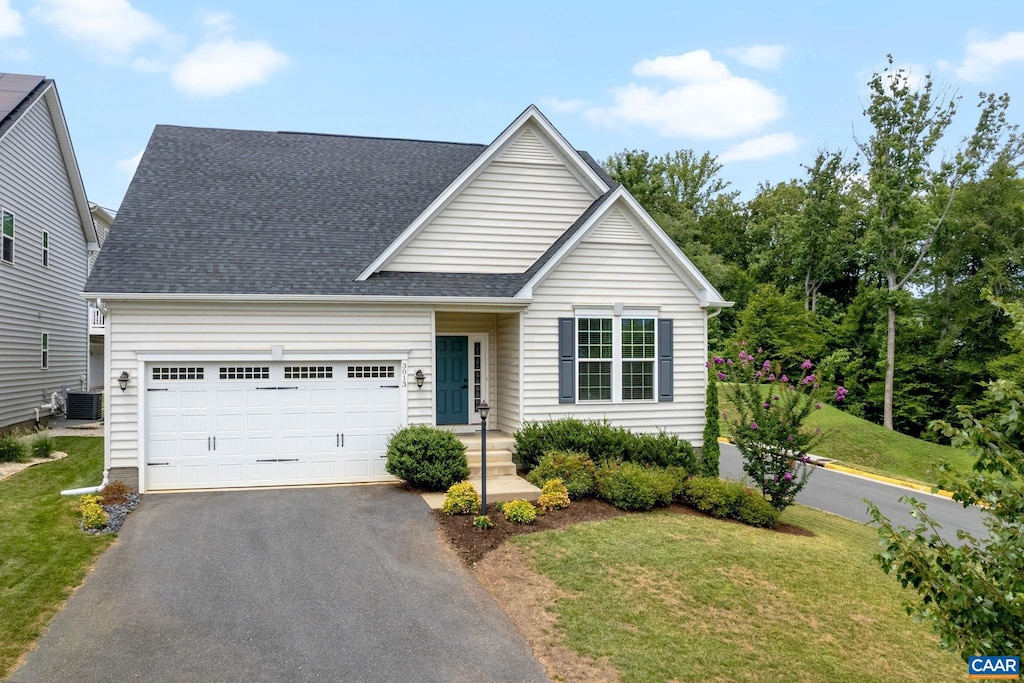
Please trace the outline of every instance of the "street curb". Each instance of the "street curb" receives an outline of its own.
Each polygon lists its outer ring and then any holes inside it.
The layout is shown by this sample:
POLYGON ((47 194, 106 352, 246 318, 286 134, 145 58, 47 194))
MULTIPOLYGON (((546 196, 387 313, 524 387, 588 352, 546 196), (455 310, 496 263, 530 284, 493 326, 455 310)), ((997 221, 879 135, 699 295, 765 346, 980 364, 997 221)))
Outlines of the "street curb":
MULTIPOLYGON (((912 490, 940 496, 952 499, 953 494, 951 492, 939 489, 933 491, 932 487, 926 485, 918 484, 886 476, 860 470, 832 462, 819 463, 818 466, 828 469, 869 479, 912 490)), ((726 437, 718 437, 719 442, 733 445, 726 437)))

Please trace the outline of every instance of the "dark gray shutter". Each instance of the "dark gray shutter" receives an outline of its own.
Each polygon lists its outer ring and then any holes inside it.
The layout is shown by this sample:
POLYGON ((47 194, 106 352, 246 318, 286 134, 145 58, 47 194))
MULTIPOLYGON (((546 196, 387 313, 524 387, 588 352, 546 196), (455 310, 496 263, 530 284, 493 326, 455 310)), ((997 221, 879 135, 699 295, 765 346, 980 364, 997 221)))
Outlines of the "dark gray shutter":
POLYGON ((658 319, 658 326, 658 402, 672 402, 674 398, 674 386, 673 319, 658 319))
POLYGON ((576 346, 575 331, 575 318, 558 318, 559 346, 559 404, 575 403, 575 350, 576 346))

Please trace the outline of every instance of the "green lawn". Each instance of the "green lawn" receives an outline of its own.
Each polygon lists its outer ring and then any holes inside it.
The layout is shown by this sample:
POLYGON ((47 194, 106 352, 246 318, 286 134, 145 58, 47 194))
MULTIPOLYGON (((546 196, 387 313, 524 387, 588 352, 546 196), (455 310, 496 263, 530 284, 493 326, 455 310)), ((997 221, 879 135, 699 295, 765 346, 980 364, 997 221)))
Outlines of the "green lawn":
POLYGON ((109 535, 93 536, 82 533, 78 528, 77 499, 60 497, 60 490, 98 484, 102 476, 103 456, 103 439, 94 437, 62 437, 57 439, 57 449, 70 454, 63 460, 32 467, 0 483, 0 680, 4 677, 18 658, 36 639, 76 586, 80 584, 94 560, 114 540, 109 535))
POLYGON ((565 645, 587 656, 608 658, 627 683, 667 681, 964 681, 967 666, 954 654, 940 650, 926 626, 914 623, 903 610, 901 600, 911 597, 870 560, 878 537, 872 529, 832 515, 796 505, 785 513, 781 521, 814 531, 815 537, 789 535, 696 516, 656 512, 516 537, 540 571, 566 592, 552 607, 565 645))
MULTIPOLYGON (((819 428, 833 433, 814 449, 815 454, 832 458, 842 464, 875 473, 932 485, 938 482, 937 462, 949 461, 959 471, 966 472, 970 469, 972 460, 964 451, 947 446, 926 441, 885 429, 880 426, 827 405, 812 412, 806 423, 809 428, 819 428)), ((720 386, 720 408, 733 415, 736 409, 726 398, 728 391, 720 386)), ((720 420, 722 435, 728 437, 730 425, 724 420, 720 420)))

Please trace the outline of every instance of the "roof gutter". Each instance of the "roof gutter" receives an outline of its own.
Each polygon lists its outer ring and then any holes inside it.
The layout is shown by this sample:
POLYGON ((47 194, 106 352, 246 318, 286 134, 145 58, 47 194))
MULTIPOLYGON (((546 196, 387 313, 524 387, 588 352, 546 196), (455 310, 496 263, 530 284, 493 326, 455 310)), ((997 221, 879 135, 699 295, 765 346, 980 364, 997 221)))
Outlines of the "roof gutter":
POLYGON ((530 301, 511 297, 449 297, 403 296, 347 295, 274 294, 158 293, 131 293, 85 292, 80 295, 89 301, 102 300, 106 303, 114 301, 206 302, 315 303, 436 304, 454 304, 519 308, 527 306, 530 301))

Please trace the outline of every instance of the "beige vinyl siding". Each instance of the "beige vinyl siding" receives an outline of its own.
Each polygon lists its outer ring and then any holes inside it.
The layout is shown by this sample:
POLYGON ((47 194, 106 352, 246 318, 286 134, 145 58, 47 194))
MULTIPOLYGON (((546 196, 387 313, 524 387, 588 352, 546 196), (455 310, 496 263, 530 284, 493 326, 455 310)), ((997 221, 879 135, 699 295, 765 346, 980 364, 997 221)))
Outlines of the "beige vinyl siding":
POLYGON ((383 270, 398 271, 517 273, 526 271, 566 229, 570 227, 595 198, 568 169, 538 138, 531 127, 526 127, 516 139, 474 179, 425 227, 409 242, 383 270))
POLYGON ((705 403, 705 316, 697 298, 679 278, 648 241, 622 240, 612 249, 594 237, 619 232, 622 226, 614 219, 611 231, 597 226, 534 291, 534 298, 524 317, 524 420, 543 420, 571 415, 584 419, 608 419, 618 425, 641 431, 665 430, 678 434, 698 446, 702 443, 705 403), (610 307, 621 302, 625 308, 659 307, 659 317, 674 319, 674 402, 642 402, 563 404, 558 403, 558 317, 575 317, 574 305, 610 307))
POLYGON ((0 263, 0 292, 4 293, 0 336, 0 427, 34 419, 34 408, 41 404, 44 391, 48 394, 65 386, 74 391, 81 388, 81 377, 86 374, 88 353, 87 303, 79 296, 85 285, 87 262, 86 244, 68 176, 45 98, 39 98, 0 141, 0 205, 15 215, 15 264, 0 263), (49 334, 49 369, 40 369, 40 334, 49 334), (42 231, 49 232, 49 268, 42 265, 42 231))
POLYGON ((496 405, 499 409, 499 417, 495 423, 500 431, 511 434, 520 427, 519 413, 520 391, 519 377, 520 373, 519 348, 520 336, 520 313, 497 314, 497 372, 498 380, 496 405))
MULTIPOLYGON (((271 345, 282 345, 286 354, 304 351, 337 354, 348 352, 409 354, 408 366, 412 375, 416 368, 429 368, 432 356, 431 311, 425 307, 326 304, 216 303, 212 302, 147 304, 131 302, 108 302, 108 342, 110 346, 110 368, 105 382, 110 414, 110 463, 112 467, 137 467, 139 454, 138 371, 138 353, 222 352, 264 352, 270 361, 271 345), (132 378, 127 391, 122 393, 115 378, 123 371, 128 371, 132 378)), ((412 379, 408 391, 408 423, 432 424, 433 373, 427 373, 423 389, 417 389, 412 379)))
MULTIPOLYGON (((492 409, 489 420, 493 420, 492 424, 496 424, 501 411, 498 405, 496 388, 498 384, 496 358, 497 354, 496 315, 491 313, 453 312, 437 311, 435 315, 435 335, 465 335, 477 333, 487 334, 487 361, 486 398, 492 409)), ((473 411, 473 395, 470 391, 469 402, 469 419, 472 424, 479 424, 479 415, 473 411)), ((470 346, 470 365, 469 372, 472 373, 472 349, 470 346)))

